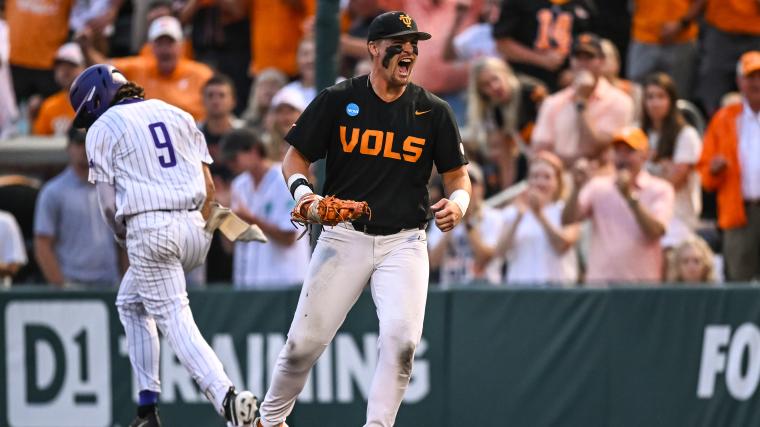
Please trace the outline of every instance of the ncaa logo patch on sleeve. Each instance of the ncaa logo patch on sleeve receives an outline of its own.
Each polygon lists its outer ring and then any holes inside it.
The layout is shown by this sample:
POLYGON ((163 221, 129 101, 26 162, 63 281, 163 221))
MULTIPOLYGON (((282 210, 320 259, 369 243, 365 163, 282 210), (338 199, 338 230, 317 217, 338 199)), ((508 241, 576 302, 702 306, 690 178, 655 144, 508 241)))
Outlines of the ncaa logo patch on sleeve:
POLYGON ((359 106, 355 103, 348 103, 346 107, 346 112, 349 116, 354 117, 358 115, 359 113, 359 106))

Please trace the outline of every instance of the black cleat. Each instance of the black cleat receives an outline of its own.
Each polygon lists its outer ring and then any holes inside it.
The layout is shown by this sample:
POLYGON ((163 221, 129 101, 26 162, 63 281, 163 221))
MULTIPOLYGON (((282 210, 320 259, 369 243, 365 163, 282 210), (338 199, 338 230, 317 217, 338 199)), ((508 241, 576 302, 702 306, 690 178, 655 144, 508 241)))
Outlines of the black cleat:
POLYGON ((161 423, 160 419, 158 415, 158 410, 154 405, 150 405, 147 407, 141 407, 138 411, 139 415, 128 427, 161 427, 161 423), (139 414, 142 412, 147 412, 143 414, 139 414))

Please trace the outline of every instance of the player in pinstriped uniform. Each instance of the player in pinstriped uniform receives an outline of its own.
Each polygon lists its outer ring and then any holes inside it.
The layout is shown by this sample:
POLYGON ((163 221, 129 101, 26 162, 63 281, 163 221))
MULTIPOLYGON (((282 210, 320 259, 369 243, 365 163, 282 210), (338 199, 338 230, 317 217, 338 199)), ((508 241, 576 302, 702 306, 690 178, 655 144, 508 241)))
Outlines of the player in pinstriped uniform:
POLYGON ((90 168, 89 181, 96 183, 101 210, 117 239, 127 250, 130 266, 121 283, 116 303, 126 334, 130 359, 141 390, 137 417, 132 427, 160 426, 156 408, 159 391, 159 328, 183 364, 218 411, 233 425, 245 425, 251 423, 256 407, 255 397, 248 391, 236 392, 221 363, 196 326, 189 307, 184 272, 202 264, 208 251, 211 235, 204 228, 214 193, 208 166, 212 162, 203 137, 189 114, 160 100, 143 100, 143 89, 129 81, 111 65, 94 65, 83 72, 72 85, 70 100, 77 113, 73 126, 88 128, 86 144, 90 168))

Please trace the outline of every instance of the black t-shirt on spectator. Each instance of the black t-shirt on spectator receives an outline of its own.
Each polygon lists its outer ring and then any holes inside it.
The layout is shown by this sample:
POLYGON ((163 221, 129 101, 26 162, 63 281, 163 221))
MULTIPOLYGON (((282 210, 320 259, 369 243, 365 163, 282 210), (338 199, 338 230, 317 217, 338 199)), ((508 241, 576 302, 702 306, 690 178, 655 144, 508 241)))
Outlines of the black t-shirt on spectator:
POLYGON ((630 40, 631 30, 631 12, 629 9, 630 0, 603 0, 596 3, 596 13, 594 16, 594 31, 598 36, 609 39, 614 43, 618 50, 621 58, 620 69, 626 70, 627 53, 630 40))
MULTIPOLYGON (((573 37, 578 34, 592 30, 592 21, 596 10, 591 0, 569 0, 565 1, 553 0, 504 0, 502 6, 498 22, 494 25, 493 32, 494 38, 499 39, 510 38, 532 49, 555 49, 568 56, 572 45, 573 37)), ((555 73, 533 65, 514 62, 512 64, 515 70, 538 78, 546 82, 550 89, 556 89, 556 82, 559 70, 555 73)))

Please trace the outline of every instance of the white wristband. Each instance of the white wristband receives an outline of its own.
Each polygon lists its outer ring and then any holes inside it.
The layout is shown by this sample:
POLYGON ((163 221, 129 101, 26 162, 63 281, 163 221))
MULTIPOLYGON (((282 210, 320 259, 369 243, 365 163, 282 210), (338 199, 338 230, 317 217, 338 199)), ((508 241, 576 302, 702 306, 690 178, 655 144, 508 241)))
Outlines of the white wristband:
POLYGON ((308 181, 307 177, 302 174, 298 173, 294 173, 296 174, 293 174, 288 178, 287 183, 288 188, 290 188, 295 181, 302 178, 308 181))
POLYGON ((469 204, 470 200, 470 195, 466 190, 462 189, 457 189, 449 195, 449 200, 455 203, 459 206, 463 216, 465 214, 469 204))
MULTIPOLYGON (((293 193, 294 200, 298 201, 304 195, 313 193, 313 191, 308 185, 302 184, 297 187, 293 193)), ((308 181, 304 175, 299 173, 295 173, 288 178, 287 185, 290 190, 293 184, 299 179, 303 179, 304 181, 308 181)))
POLYGON ((294 193, 294 199, 295 201, 299 201, 304 195, 313 193, 312 189, 306 185, 301 185, 296 188, 296 189, 294 193))

